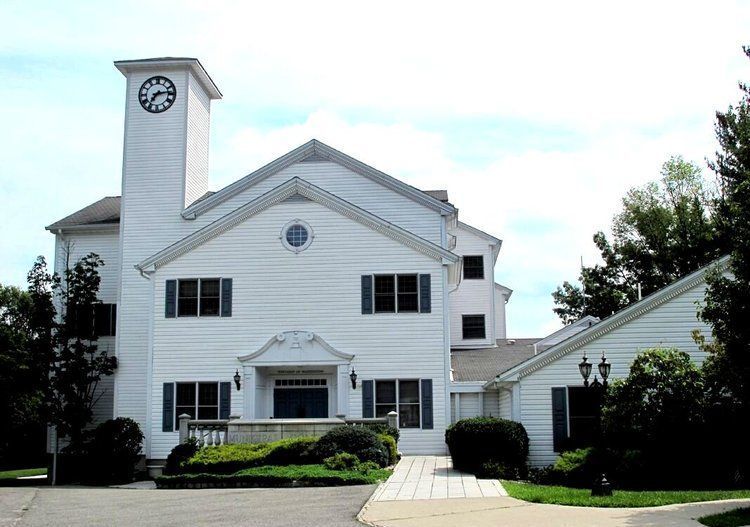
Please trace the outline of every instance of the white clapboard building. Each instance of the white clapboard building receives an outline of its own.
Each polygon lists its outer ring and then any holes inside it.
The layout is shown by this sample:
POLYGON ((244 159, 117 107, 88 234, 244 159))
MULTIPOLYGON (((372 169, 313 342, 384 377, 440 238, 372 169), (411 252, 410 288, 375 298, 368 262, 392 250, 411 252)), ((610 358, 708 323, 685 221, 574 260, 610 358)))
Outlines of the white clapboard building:
POLYGON ((501 240, 461 221, 445 190, 419 190, 314 139, 216 192, 209 190, 208 171, 210 105, 223 95, 196 58, 163 58, 115 62, 126 81, 122 195, 106 197, 46 227, 56 237, 56 271, 93 251, 102 258, 100 300, 95 319, 100 346, 119 358, 116 373, 102 382, 95 417, 98 422, 116 415, 136 419, 145 434, 144 456, 154 464, 164 459, 178 441, 178 416, 259 424, 282 420, 326 422, 382 417, 395 410, 401 432, 400 450, 407 454, 445 453, 444 430, 457 419, 479 415, 498 416, 523 422, 529 434, 532 465, 549 464, 565 445, 589 434, 592 424, 590 393, 582 389, 577 364, 584 350, 594 361, 604 350, 610 355, 613 377, 624 376, 637 352, 651 346, 678 346, 700 361, 704 357, 689 335, 694 328, 709 332, 696 318, 696 306, 705 292, 705 268, 602 321, 589 316, 543 339, 507 338, 505 310, 513 290, 493 281, 501 240))
POLYGON ((185 413, 196 419, 224 419, 238 415, 242 420, 366 418, 397 412, 401 431, 400 449, 406 453, 445 453, 444 430, 450 422, 450 349, 489 348, 505 336, 505 304, 511 291, 493 281, 501 240, 459 221, 457 208, 448 201, 447 191, 421 191, 314 139, 216 192, 209 191, 208 170, 210 105, 223 95, 198 60, 183 57, 115 62, 126 80, 122 196, 106 197, 46 227, 56 238, 56 271, 92 251, 104 260, 96 325, 101 347, 118 356, 117 372, 102 384, 103 396, 96 408, 97 421, 118 415, 135 419, 145 433, 144 455, 150 460, 163 460, 178 441, 178 416, 185 413))

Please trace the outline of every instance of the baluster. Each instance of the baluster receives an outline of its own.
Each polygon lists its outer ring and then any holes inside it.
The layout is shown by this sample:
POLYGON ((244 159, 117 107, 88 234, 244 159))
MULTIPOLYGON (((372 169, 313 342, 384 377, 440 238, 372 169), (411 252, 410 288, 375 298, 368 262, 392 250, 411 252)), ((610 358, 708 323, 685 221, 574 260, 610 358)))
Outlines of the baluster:
POLYGON ((189 436, 191 439, 195 439, 196 437, 196 431, 195 426, 191 425, 189 425, 189 436))
POLYGON ((213 440, 213 433, 211 427, 207 428, 207 445, 209 446, 213 446, 214 441, 213 440))
POLYGON ((228 426, 226 426, 223 430, 223 444, 228 444, 228 426))
POLYGON ((217 427, 217 429, 215 429, 214 434, 215 434, 214 443, 216 446, 220 446, 222 443, 221 438, 220 431, 217 427))
POLYGON ((199 439, 199 446, 202 447, 205 445, 204 434, 204 430, 202 426, 197 426, 198 435, 199 439))

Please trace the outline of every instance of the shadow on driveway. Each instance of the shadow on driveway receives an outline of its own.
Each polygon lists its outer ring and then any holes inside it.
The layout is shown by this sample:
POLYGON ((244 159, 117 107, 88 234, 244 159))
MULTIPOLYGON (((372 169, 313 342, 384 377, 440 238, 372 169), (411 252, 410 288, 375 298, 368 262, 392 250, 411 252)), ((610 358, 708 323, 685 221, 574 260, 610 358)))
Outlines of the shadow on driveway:
POLYGON ((0 489, 0 526, 21 526, 25 527, 82 525, 93 526, 127 525, 132 526, 208 526, 227 525, 268 527, 297 525, 302 526, 348 527, 361 526, 354 518, 374 490, 374 486, 349 487, 266 489, 144 490, 76 487, 0 489))

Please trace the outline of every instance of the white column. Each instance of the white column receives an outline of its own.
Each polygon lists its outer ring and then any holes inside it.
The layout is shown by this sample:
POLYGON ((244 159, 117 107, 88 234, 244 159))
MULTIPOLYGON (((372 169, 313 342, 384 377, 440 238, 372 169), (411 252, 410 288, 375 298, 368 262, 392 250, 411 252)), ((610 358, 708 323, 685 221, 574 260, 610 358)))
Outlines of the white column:
MULTIPOLYGON (((350 381, 349 376, 350 368, 349 364, 342 364, 337 366, 337 387, 336 385, 337 394, 336 415, 349 415, 349 397, 350 381)), ((358 383, 358 389, 361 389, 361 383, 358 383)))
POLYGON ((255 419, 256 378, 255 367, 248 365, 243 365, 244 382, 242 387, 243 393, 243 419, 255 419))

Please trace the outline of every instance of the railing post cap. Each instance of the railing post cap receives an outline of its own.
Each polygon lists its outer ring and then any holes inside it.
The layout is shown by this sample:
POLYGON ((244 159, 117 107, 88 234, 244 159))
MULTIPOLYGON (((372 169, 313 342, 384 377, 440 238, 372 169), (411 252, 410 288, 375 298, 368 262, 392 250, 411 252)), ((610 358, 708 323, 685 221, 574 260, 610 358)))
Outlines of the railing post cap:
POLYGON ((186 419, 191 419, 191 416, 188 414, 182 413, 184 414, 179 415, 178 418, 179 419, 181 420, 186 419))
POLYGON ((396 416, 398 415, 397 412, 393 411, 392 411, 387 414, 389 416, 396 416))
POLYGON ((237 414, 233 414, 229 416, 229 420, 237 420, 241 419, 242 416, 237 414))

